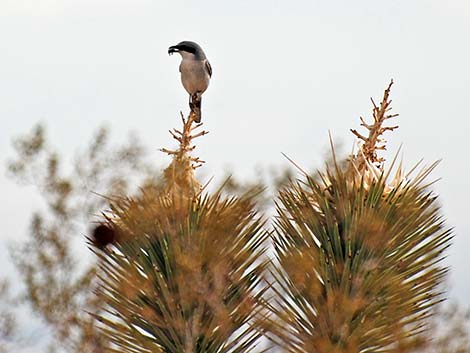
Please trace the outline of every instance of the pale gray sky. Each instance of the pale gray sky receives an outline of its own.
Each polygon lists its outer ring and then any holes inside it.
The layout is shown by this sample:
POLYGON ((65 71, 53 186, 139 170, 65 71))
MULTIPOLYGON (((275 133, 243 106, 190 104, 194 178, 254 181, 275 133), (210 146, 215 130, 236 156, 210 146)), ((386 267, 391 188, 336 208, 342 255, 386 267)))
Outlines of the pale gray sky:
MULTIPOLYGON (((179 110, 187 110, 187 96, 180 83, 178 75, 179 57, 167 55, 167 47, 182 40, 195 40, 203 46, 214 69, 213 81, 203 100, 203 120, 210 133, 198 146, 199 155, 206 160, 205 174, 220 176, 227 165, 237 170, 239 175, 252 175, 255 165, 286 164, 281 152, 286 153, 299 164, 308 167, 320 164, 328 141, 328 130, 348 148, 354 140, 348 129, 358 127, 358 115, 370 116, 370 96, 379 99, 390 78, 395 80, 392 96, 400 128, 390 136, 389 157, 402 143, 406 165, 411 165, 422 158, 429 162, 442 158, 443 162, 433 175, 442 179, 434 188, 441 196, 445 214, 457 234, 448 262, 452 268, 452 297, 470 305, 470 267, 467 252, 470 248, 469 191, 470 170, 469 157, 470 120, 468 106, 470 102, 470 2, 466 0, 394 0, 321 1, 241 0, 237 1, 63 0, 0 0, 0 154, 2 164, 12 154, 11 138, 27 131, 39 120, 46 122, 51 139, 67 156, 83 145, 98 126, 108 123, 117 142, 131 130, 135 130, 154 151, 155 163, 164 164, 169 160, 156 150, 160 147, 173 145, 166 130, 179 124, 179 110)), ((0 203, 1 240, 21 239, 25 235, 31 210, 40 205, 33 189, 17 187, 1 172, 0 187, 4 202, 0 203)), ((2 245, 0 255, 5 258, 6 251, 2 245)))

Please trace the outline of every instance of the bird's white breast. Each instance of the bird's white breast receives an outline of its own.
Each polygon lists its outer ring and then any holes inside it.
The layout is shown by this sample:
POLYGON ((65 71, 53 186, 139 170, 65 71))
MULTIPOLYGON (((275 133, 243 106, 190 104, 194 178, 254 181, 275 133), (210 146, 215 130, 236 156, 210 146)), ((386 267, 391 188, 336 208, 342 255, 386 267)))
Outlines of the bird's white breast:
POLYGON ((193 58, 184 57, 180 64, 181 80, 184 87, 189 94, 193 94, 198 92, 203 93, 208 87, 210 78, 205 66, 205 61, 198 60, 194 60, 193 58))

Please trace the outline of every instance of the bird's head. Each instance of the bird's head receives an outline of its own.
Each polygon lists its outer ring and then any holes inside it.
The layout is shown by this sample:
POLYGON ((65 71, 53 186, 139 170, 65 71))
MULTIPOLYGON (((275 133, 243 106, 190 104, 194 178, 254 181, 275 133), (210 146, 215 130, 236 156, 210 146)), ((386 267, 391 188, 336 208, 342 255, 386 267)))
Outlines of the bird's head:
POLYGON ((183 41, 174 46, 170 46, 168 50, 168 54, 171 55, 174 53, 179 53, 183 58, 186 57, 200 59, 205 59, 205 55, 202 49, 197 43, 190 41, 183 41))

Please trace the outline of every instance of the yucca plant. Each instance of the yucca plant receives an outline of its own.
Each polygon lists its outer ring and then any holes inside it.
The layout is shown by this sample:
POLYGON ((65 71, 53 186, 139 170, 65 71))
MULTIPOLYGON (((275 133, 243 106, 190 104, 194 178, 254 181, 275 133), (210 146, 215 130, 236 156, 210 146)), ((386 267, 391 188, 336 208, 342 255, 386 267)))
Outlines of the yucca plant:
POLYGON ((103 333, 114 343, 114 352, 165 352, 169 353, 210 352, 248 352, 252 350, 261 334, 254 324, 261 307, 259 303, 264 292, 263 273, 267 263, 264 256, 267 234, 263 229, 264 219, 255 211, 256 199, 260 189, 252 190, 239 197, 223 198, 221 189, 210 195, 204 192, 194 176, 194 170, 202 161, 190 156, 193 139, 206 133, 193 131, 202 125, 193 123, 193 115, 183 120, 183 130, 171 132, 180 145, 176 151, 162 149, 174 158, 164 173, 164 182, 160 185, 151 185, 142 189, 141 194, 135 197, 111 200, 110 212, 106 213, 106 222, 96 228, 93 241, 94 249, 100 260, 102 286, 99 294, 105 302, 107 314, 100 317, 103 333))
POLYGON ((442 298, 440 286, 448 270, 440 263, 452 237, 451 232, 444 224, 435 196, 428 188, 426 178, 436 164, 426 168, 413 177, 403 175, 401 164, 391 177, 394 162, 388 168, 376 153, 386 147, 381 135, 397 127, 383 127, 385 121, 397 115, 389 115, 390 107, 389 93, 393 80, 386 90, 381 104, 373 108, 373 122, 369 125, 361 118, 362 123, 369 131, 368 137, 352 131, 362 142, 358 152, 345 162, 337 161, 333 151, 333 163, 317 175, 305 174, 303 179, 292 182, 279 193, 277 212, 272 239, 275 247, 275 264, 273 269, 275 300, 267 304, 274 315, 267 335, 285 351, 298 353, 369 352, 407 352, 420 347, 424 340, 422 334, 426 329, 426 318, 432 313, 432 309, 442 298))

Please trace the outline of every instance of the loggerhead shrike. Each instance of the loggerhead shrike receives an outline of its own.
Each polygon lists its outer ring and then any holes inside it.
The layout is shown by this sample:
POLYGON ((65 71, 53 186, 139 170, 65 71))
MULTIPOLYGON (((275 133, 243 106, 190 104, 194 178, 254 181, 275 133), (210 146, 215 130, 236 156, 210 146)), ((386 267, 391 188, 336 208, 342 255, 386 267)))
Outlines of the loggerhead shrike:
POLYGON ((199 123, 201 120, 201 103, 202 93, 204 93, 208 87, 212 73, 212 69, 210 64, 206 57, 204 52, 200 46, 194 42, 190 41, 182 41, 176 45, 169 47, 168 54, 170 55, 176 52, 182 56, 182 60, 179 69, 181 76, 181 80, 184 87, 189 94, 189 105, 191 110, 195 115, 195 122, 199 123))

